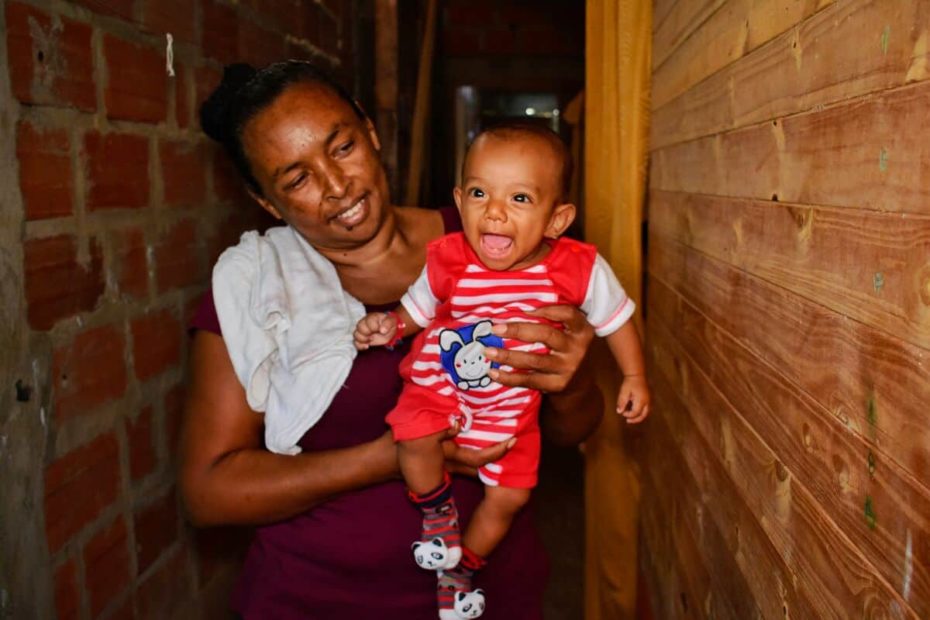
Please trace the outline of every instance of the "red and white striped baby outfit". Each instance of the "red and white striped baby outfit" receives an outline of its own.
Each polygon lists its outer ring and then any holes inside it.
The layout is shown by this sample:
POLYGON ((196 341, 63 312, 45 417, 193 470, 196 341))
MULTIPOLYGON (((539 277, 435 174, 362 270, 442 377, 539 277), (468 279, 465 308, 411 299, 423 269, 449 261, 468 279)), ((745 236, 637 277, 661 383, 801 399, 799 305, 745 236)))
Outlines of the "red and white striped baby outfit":
POLYGON ((435 433, 449 427, 450 419, 459 418, 465 426, 455 439, 462 446, 478 449, 518 436, 518 443, 500 460, 480 468, 479 475, 485 484, 515 487, 534 487, 539 455, 538 409, 541 397, 536 390, 500 385, 485 375, 490 363, 481 356, 484 346, 502 346, 508 349, 545 353, 543 344, 500 339, 495 336, 475 336, 485 330, 482 322, 542 321, 526 313, 545 306, 567 304, 581 308, 599 336, 610 334, 630 319, 635 306, 594 246, 566 238, 550 241, 551 249, 542 261, 523 270, 493 271, 483 265, 460 232, 433 241, 427 248, 427 263, 421 275, 404 296, 401 302, 416 323, 424 328, 399 368, 406 385, 396 408, 387 416, 397 440, 413 439, 435 433))

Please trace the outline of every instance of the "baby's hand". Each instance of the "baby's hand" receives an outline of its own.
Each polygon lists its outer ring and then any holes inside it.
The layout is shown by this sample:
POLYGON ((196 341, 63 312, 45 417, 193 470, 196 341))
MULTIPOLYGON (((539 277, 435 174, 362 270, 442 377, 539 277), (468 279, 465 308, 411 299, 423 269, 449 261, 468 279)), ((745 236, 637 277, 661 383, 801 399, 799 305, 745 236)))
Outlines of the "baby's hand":
POLYGON ((634 424, 642 421, 649 415, 650 393, 645 377, 641 375, 624 377, 618 397, 617 406, 617 412, 625 418, 627 423, 634 424))
POLYGON ((383 346, 394 342, 397 328, 397 319, 394 313, 369 313, 359 321, 354 332, 354 340, 357 350, 366 350, 372 346, 383 346))

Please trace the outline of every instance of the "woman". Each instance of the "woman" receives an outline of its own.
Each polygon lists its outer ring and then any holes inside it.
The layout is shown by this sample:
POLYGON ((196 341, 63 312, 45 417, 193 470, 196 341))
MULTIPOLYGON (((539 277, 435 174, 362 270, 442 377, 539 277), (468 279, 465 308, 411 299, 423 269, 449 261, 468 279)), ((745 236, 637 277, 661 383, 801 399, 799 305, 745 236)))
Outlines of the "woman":
MULTIPOLYGON (((408 347, 360 353, 343 388, 318 424, 299 442, 304 452, 295 456, 276 455, 263 448, 263 418, 250 409, 232 366, 208 296, 197 321, 191 356, 192 373, 182 441, 181 489, 189 515, 195 524, 260 524, 234 595, 234 609, 245 618, 435 619, 435 575, 415 567, 408 546, 419 535, 420 515, 407 501, 399 474, 395 446, 383 420, 400 392, 397 366, 408 347)), ((460 226, 455 212, 395 207, 390 202, 385 173, 378 156, 379 141, 372 124, 349 95, 307 63, 287 61, 256 72, 241 65, 230 68, 201 113, 205 132, 225 145, 258 205, 297 231, 335 267, 343 288, 373 311, 392 307, 422 269, 426 243, 460 226)), ((525 372, 501 374, 500 383, 528 386, 551 393, 541 420, 547 438, 561 444, 575 444, 593 430, 599 419, 602 404, 588 372, 575 374, 593 335, 582 315, 570 307, 552 307, 544 311, 546 317, 565 325, 564 331, 537 324, 509 324, 507 337, 545 343, 552 352, 546 356, 499 350, 497 360, 525 372)), ((539 619, 547 566, 528 511, 524 511, 487 569, 475 582, 494 602, 485 618, 539 619)), ((458 451, 449 443, 450 466, 463 470, 500 458, 507 448, 501 444, 480 452, 458 451)), ((454 490, 465 523, 481 495, 481 485, 470 477, 457 477, 454 490)))

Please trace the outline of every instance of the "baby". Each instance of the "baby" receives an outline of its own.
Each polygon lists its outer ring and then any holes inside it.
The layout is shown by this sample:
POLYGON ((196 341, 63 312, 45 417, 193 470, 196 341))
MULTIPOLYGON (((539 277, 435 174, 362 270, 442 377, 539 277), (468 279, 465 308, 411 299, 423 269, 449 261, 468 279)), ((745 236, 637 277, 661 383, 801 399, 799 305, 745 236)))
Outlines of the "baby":
POLYGON ((487 358, 486 347, 546 353, 545 346, 501 339, 494 325, 514 321, 542 322, 532 311, 553 304, 573 304, 584 312, 598 335, 604 337, 624 376, 616 409, 632 424, 646 418, 650 397, 639 338, 630 318, 635 308, 595 246, 560 237, 575 218, 575 206, 565 200, 571 165, 565 144, 553 131, 531 124, 508 124, 489 129, 477 137, 466 154, 461 185, 453 190, 464 232, 445 236, 429 244, 425 269, 393 312, 368 314, 356 326, 355 343, 359 349, 392 344, 421 330, 400 367, 405 386, 396 407, 386 416, 399 447, 400 466, 411 499, 423 513, 421 541, 414 543, 414 558, 421 567, 439 571, 438 598, 441 619, 477 618, 484 610, 483 592, 471 589, 472 577, 505 535, 516 513, 525 505, 536 482, 540 448, 538 417, 541 395, 536 391, 497 384, 498 364, 487 358), (462 538, 440 443, 452 425, 460 429, 454 440, 461 446, 478 449, 510 440, 510 450, 500 459, 478 469, 487 490, 462 538))

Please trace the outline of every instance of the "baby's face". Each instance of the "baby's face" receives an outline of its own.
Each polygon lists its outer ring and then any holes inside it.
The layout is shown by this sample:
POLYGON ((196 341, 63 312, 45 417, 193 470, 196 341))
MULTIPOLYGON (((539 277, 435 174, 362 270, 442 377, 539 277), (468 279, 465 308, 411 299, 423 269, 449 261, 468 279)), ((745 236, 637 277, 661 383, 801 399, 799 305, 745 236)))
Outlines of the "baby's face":
POLYGON ((532 135, 503 138, 485 134, 472 145, 464 166, 462 185, 455 190, 455 198, 461 214, 464 232, 469 243, 486 267, 500 271, 526 268, 541 260, 549 251, 543 239, 558 237, 570 223, 574 213, 573 207, 567 222, 555 213, 560 209, 562 165, 553 147, 541 138, 532 135))

